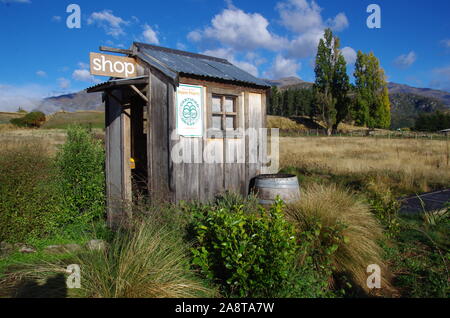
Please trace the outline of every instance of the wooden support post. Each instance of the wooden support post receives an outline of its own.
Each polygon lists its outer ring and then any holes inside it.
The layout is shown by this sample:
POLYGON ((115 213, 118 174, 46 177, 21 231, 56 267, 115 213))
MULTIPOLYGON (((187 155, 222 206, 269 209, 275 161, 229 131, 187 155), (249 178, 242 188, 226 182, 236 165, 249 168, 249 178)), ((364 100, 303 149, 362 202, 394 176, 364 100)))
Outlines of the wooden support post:
POLYGON ((149 99, 134 85, 130 85, 130 86, 133 90, 134 91, 147 103, 149 102, 149 99))

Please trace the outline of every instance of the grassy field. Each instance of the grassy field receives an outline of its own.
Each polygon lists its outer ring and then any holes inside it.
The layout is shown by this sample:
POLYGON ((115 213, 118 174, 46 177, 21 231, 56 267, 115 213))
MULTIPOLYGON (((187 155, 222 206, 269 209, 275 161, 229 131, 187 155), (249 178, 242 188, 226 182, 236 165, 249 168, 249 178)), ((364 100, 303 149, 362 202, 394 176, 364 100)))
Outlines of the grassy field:
POLYGON ((96 128, 101 129, 105 127, 105 113, 96 111, 81 111, 73 113, 63 112, 59 112, 51 115, 47 117, 47 121, 42 128, 47 129, 66 129, 69 125, 74 124, 78 124, 85 127, 96 128))
POLYGON ((19 113, 5 112, 0 112, 0 125, 5 124, 9 124, 11 119, 13 119, 18 118, 23 116, 24 114, 19 113))
POLYGON ((302 137, 282 137, 280 144, 280 155, 281 165, 284 170, 295 170, 304 182, 330 179, 334 181, 341 180, 350 185, 358 186, 358 182, 362 179, 371 179, 381 187, 391 188, 397 196, 419 193, 450 187, 450 141, 440 140, 386 139, 359 137, 335 137, 331 138, 323 137, 314 138, 302 137))

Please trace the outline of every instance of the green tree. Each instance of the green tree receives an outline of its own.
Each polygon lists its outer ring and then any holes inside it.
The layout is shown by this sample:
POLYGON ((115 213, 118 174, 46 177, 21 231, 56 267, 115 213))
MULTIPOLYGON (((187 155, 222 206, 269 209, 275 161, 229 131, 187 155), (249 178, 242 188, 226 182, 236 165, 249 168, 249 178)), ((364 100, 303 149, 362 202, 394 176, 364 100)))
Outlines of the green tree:
POLYGON ((390 113, 390 107, 389 94, 386 81, 386 77, 383 70, 380 66, 379 61, 372 52, 368 54, 358 51, 354 74, 355 80, 355 100, 353 104, 353 117, 357 125, 366 126, 373 128, 389 128, 391 120, 390 113))
POLYGON ((324 38, 320 40, 317 53, 315 67, 316 80, 314 86, 314 93, 316 105, 320 116, 327 130, 327 134, 331 135, 332 131, 337 128, 338 124, 348 115, 349 102, 347 95, 350 86, 348 76, 346 73, 346 63, 344 58, 340 49, 340 42, 339 38, 333 35, 332 31, 329 28, 325 30, 324 38))

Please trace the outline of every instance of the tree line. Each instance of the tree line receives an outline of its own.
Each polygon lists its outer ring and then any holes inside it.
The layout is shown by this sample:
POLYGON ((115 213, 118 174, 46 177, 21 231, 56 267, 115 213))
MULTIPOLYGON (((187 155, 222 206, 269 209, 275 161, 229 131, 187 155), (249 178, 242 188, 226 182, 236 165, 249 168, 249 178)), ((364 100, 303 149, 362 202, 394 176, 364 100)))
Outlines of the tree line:
POLYGON ((426 131, 430 132, 439 131, 447 129, 450 129, 450 114, 441 112, 442 111, 437 111, 434 113, 428 114, 424 113, 419 115, 416 121, 414 129, 418 131, 426 131))
POLYGON ((372 52, 366 54, 358 50, 354 73, 355 83, 351 85, 347 71, 347 64, 340 48, 340 39, 333 34, 331 29, 325 29, 324 37, 320 40, 315 61, 315 82, 311 88, 291 89, 281 91, 274 87, 270 98, 269 114, 284 116, 308 116, 320 122, 325 126, 328 135, 337 130, 340 123, 344 122, 351 122, 357 125, 372 128, 389 128, 391 123, 389 94, 384 70, 380 66, 379 61, 372 52))

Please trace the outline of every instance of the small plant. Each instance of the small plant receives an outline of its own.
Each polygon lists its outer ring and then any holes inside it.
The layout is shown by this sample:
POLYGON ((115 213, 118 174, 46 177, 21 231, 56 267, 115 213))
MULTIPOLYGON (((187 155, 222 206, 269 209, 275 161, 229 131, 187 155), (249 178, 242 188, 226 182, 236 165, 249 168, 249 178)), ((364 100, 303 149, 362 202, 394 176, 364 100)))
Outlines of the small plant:
POLYGON ((267 211, 260 207, 257 214, 245 214, 242 205, 237 205, 233 207, 213 207, 200 209, 194 213, 194 221, 193 228, 196 235, 197 245, 192 249, 193 257, 193 262, 208 278, 221 284, 223 292, 227 295, 243 297, 269 297, 282 288, 284 282, 289 276, 291 267, 295 258, 296 242, 292 226, 284 220, 282 211, 283 203, 279 200, 267 211))
POLYGON ((370 206, 372 211, 377 218, 386 229, 386 233, 388 237, 394 237, 399 234, 401 226, 399 221, 398 212, 401 206, 401 204, 394 197, 392 193, 389 188, 382 188, 378 185, 373 182, 369 182, 368 189, 369 189, 368 196, 368 202, 370 206))

